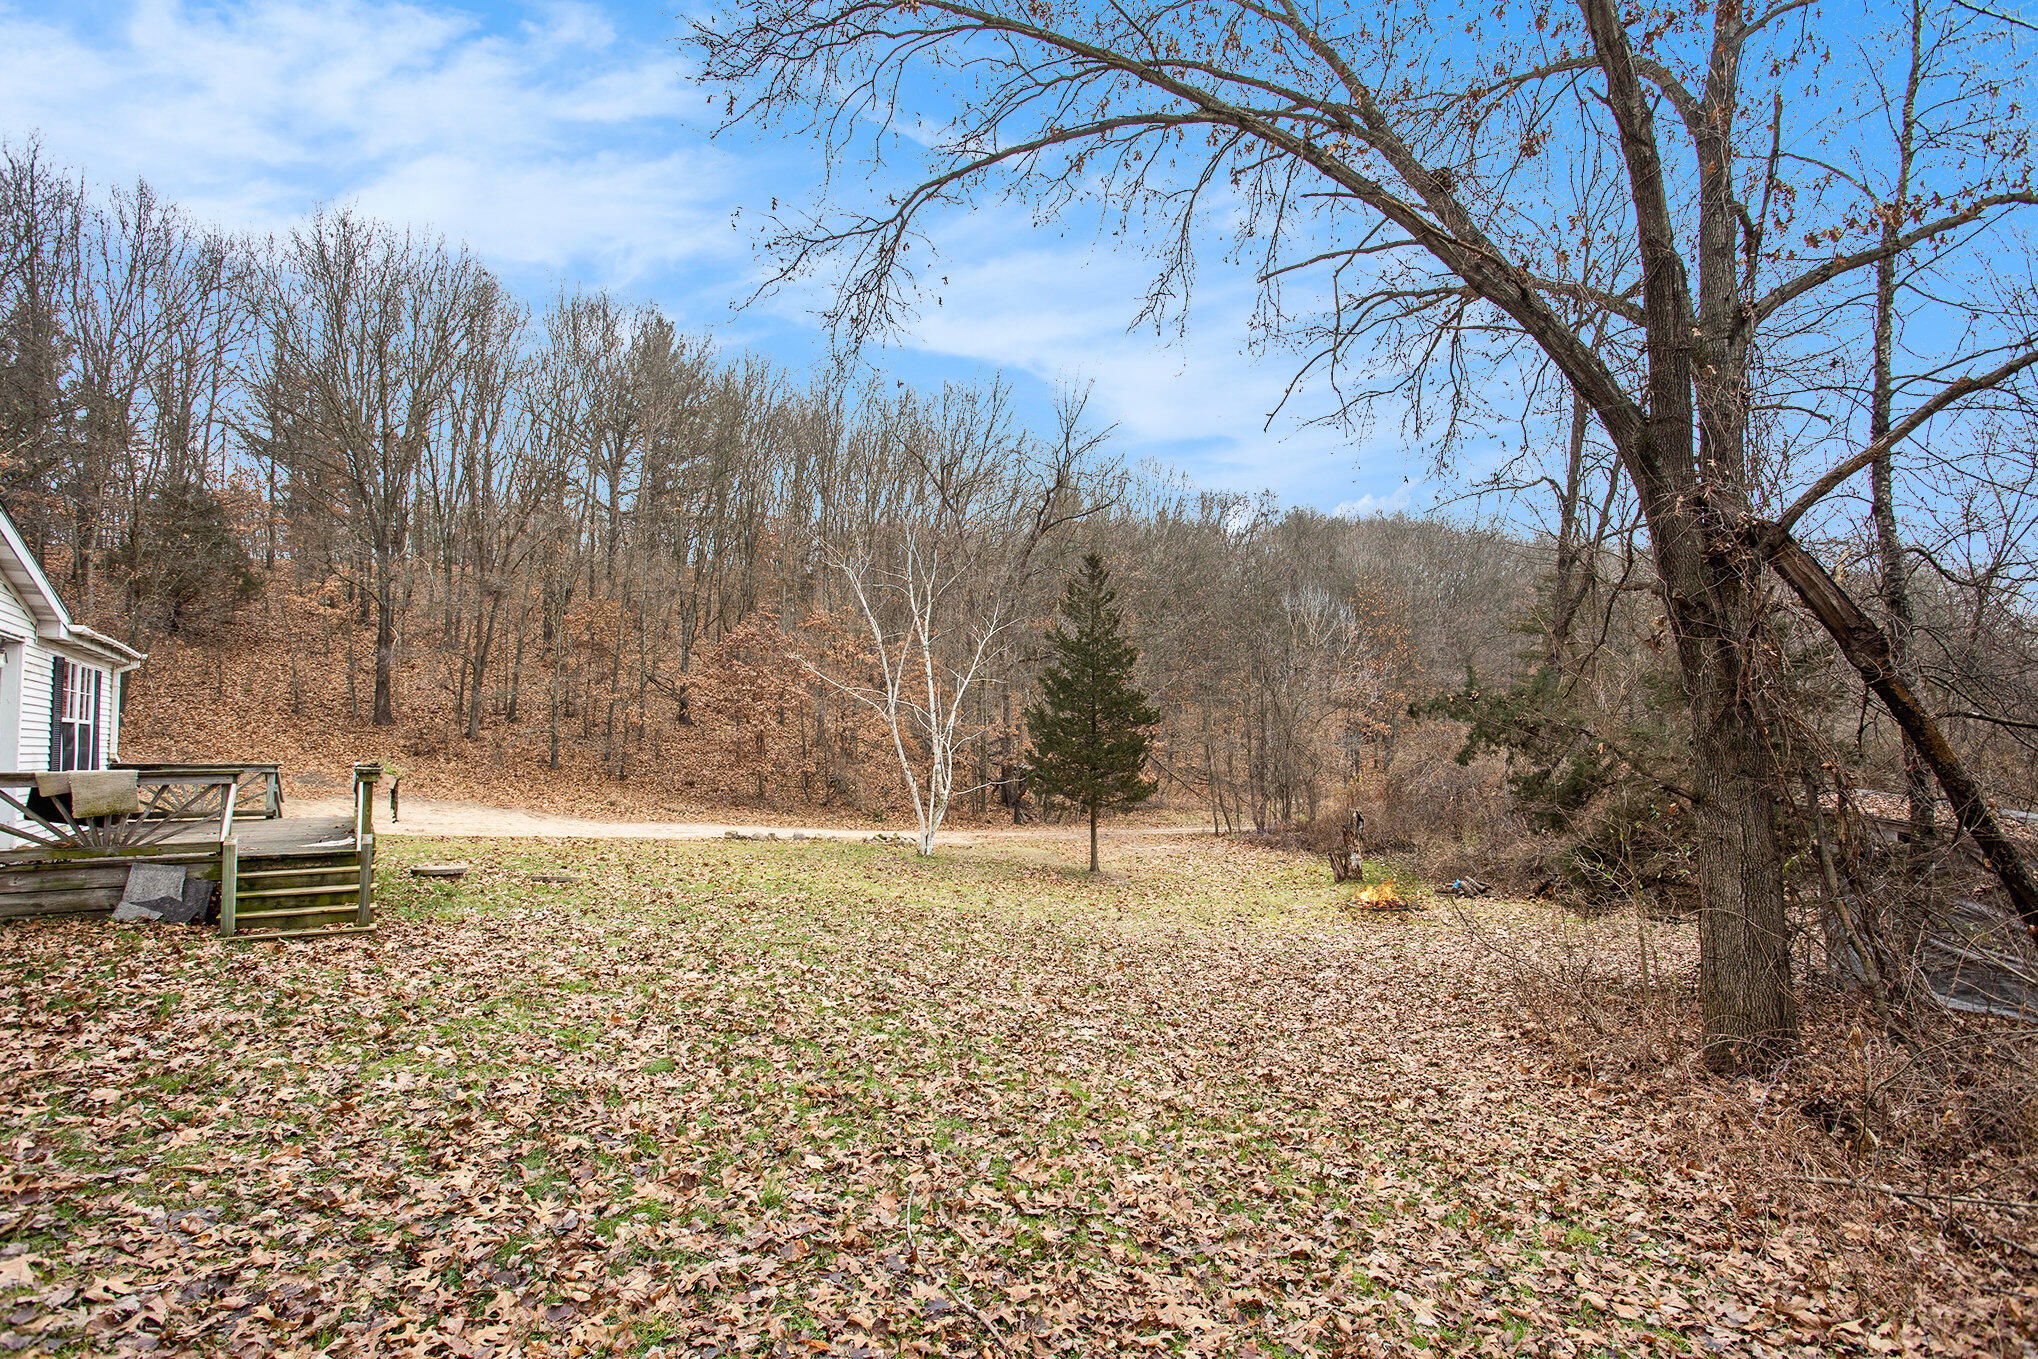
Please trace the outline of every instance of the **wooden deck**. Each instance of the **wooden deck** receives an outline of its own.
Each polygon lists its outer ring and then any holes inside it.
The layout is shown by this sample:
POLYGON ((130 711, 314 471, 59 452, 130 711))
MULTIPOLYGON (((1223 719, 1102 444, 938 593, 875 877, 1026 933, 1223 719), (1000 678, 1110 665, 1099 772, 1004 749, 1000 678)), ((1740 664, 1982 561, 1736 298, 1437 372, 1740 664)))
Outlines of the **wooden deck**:
MULTIPOLYGON (((0 921, 40 915, 107 915, 120 902, 133 864, 146 862, 182 864, 188 877, 216 883, 215 906, 221 937, 267 937, 366 932, 373 929, 373 869, 372 790, 380 768, 357 765, 354 816, 234 817, 231 798, 217 815, 182 820, 166 833, 142 829, 140 844, 108 844, 108 833, 83 823, 67 844, 44 845, 20 843, 0 848, 0 921)), ((181 769, 160 776, 169 781, 189 775, 181 769)), ((264 798, 265 809, 280 808, 280 798, 264 798)), ((129 820, 128 831, 147 824, 129 820)))
MULTIPOLYGON (((232 830, 242 859, 326 854, 343 850, 351 856, 354 849, 353 825, 347 817, 325 816, 236 821, 232 830)), ((142 857, 157 860, 201 852, 216 859, 218 855, 218 827, 211 823, 193 822, 150 847, 154 852, 142 857)), ((27 845, 0 851, 0 865, 65 862, 78 862, 84 855, 80 850, 49 850, 27 845)))
MULTIPOLYGON (((337 816, 317 817, 283 817, 272 820, 244 820, 236 822, 233 829, 241 860, 304 855, 320 855, 342 850, 351 855, 354 849, 354 827, 351 818, 337 816)), ((194 825, 192 829, 171 837, 165 844, 174 847, 201 844, 216 848, 217 836, 215 827, 194 825)))

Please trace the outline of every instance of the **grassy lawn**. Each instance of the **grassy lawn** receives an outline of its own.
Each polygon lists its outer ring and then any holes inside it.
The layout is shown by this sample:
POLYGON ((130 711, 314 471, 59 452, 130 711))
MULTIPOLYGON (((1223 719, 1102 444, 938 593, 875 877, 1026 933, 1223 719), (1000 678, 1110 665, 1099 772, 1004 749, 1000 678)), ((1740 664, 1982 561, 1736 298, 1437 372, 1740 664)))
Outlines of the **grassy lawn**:
MULTIPOLYGON (((50 921, 0 928, 0 1101, 7 1195, 0 1203, 0 1350, 231 1354, 1221 1354, 1830 1352, 2000 1338, 2001 1316, 1876 1290, 1809 1226, 1749 1206, 1730 1169, 1678 1153, 1680 1108, 1620 1094, 1560 1066, 1451 913, 1351 917, 1317 863, 1186 837, 1121 847, 1101 883, 1082 874, 1073 839, 950 851, 930 862, 880 844, 383 841, 382 932, 366 940, 224 945, 200 932, 50 921), (411 879, 405 864, 449 858, 474 865, 453 888, 411 879)), ((1498 936, 1579 928, 1535 908, 1479 907, 1498 936)), ((1885 1261, 1915 1247, 1873 1239, 1854 1248, 1885 1261)))

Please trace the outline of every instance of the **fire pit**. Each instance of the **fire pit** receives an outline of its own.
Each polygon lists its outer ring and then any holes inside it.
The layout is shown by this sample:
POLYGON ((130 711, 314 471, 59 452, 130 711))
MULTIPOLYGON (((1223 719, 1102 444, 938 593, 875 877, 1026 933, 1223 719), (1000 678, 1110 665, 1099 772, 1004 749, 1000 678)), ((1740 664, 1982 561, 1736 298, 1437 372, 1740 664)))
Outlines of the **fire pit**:
POLYGON ((1360 889, 1352 900, 1353 909, 1360 912, 1409 912, 1420 908, 1398 895, 1394 881, 1390 878, 1374 886, 1360 889))

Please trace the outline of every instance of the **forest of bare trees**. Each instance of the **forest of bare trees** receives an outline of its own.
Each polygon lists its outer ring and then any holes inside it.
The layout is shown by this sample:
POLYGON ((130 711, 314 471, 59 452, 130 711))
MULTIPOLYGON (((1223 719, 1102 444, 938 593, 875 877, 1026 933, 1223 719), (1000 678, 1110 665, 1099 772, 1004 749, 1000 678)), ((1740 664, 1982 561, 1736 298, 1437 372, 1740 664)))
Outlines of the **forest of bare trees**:
POLYGON ((935 799, 1000 816, 1025 799, 1018 720, 1039 638, 1069 565, 1093 548, 1112 559, 1167 726, 1158 747, 1168 797, 1222 829, 1270 827, 1320 815, 1368 771, 1392 771, 1414 701, 1512 666, 1540 552, 1531 537, 1403 518, 1354 522, 1124 468, 1076 391, 1044 428, 1030 428, 998 382, 921 393, 883 379, 786 372, 679 332, 653 306, 572 290, 528 307, 465 250, 336 210, 276 240, 238 240, 191 221, 143 187, 100 193, 26 142, 7 153, 0 421, 6 506, 80 613, 156 654, 129 696, 140 740, 160 724, 185 756, 172 706, 217 703, 232 664, 244 709, 279 708, 297 726, 357 729, 406 762, 495 760, 746 803, 888 808, 935 799))
MULTIPOLYGON (((1817 650, 1854 671, 1829 693, 1867 690, 1859 722, 1898 728, 1914 835, 1945 804, 2025 923, 2038 929, 2038 882, 1995 811, 1962 732, 1992 748, 2030 734, 2023 696, 2022 547, 2032 475, 2028 379, 2037 359, 2025 216, 2036 205, 2015 20, 1976 5, 1914 0, 1836 19, 1803 0, 1629 9, 1611 3, 1317 7, 1244 0, 1195 7, 955 0, 750 0, 695 20, 692 37, 736 124, 798 129, 822 140, 833 160, 866 155, 896 168, 881 198, 845 184, 778 220, 762 241, 782 281, 838 277, 837 339, 846 349, 896 331, 914 315, 929 242, 949 214, 1019 201, 1060 223, 1094 212, 1115 239, 1153 249, 1154 282, 1128 317, 1180 315, 1204 261, 1245 261, 1261 289, 1254 329, 1289 359, 1314 417, 1357 428, 1386 406, 1443 455, 1520 429, 1519 512, 1547 514, 1555 535, 1543 678, 1481 727, 1500 749, 1563 754, 1541 781, 1583 795, 1608 748, 1681 800, 1697 894, 1707 1058, 1723 1070, 1770 1061, 1797 1042, 1783 789, 1825 771, 1841 733, 1798 688, 1800 659, 1817 650), (1583 602, 1611 549, 1627 586, 1655 597, 1652 727, 1677 730, 1662 762, 1630 734, 1586 728, 1584 752, 1552 752, 1551 694, 1570 704, 1600 685, 1570 657, 1583 602), (1990 704, 1945 701, 1980 684, 1939 665, 1964 639, 1929 644, 1918 564, 1999 644, 1990 704), (1865 523, 1837 499, 1865 471, 1873 484, 1865 523), (943 129, 930 141, 871 133, 906 123, 943 129), (1831 568, 1857 567, 1851 593, 1831 568)), ((1482 706, 1469 685, 1458 715, 1482 706)))
MULTIPOLYGON (((2038 480, 2019 380, 2033 360, 2018 284, 1959 272, 1935 236, 1976 229, 2026 201, 2000 128, 1971 148, 1974 193, 1916 230, 1878 227, 1850 254, 1751 253, 1704 303, 1753 406, 1711 390, 1714 367, 1660 381, 1653 306, 1691 325, 1685 294, 1635 301, 1636 243, 1596 231, 1526 300, 1434 235, 1434 214, 1475 230, 1450 181, 1406 163, 1424 202, 1374 204, 1460 280, 1411 271, 1367 301, 1419 413, 1438 403, 1446 446, 1477 422, 1479 394, 1436 385, 1487 363, 1496 309, 1547 358, 1521 393, 1520 447, 1468 487, 1459 514, 1350 520, 1124 466, 1080 389, 1035 425, 998 379, 922 392, 853 366, 794 373, 681 332, 652 305, 584 289, 527 302, 463 247, 334 208, 275 238, 249 240, 191 220, 143 185, 102 191, 25 141, 8 147, 0 190, 0 494, 80 615, 156 654, 128 692, 136 736, 180 757, 270 752, 199 748, 317 731, 438 768, 545 771, 685 802, 917 812, 924 850, 947 813, 1054 815, 1026 791, 1020 716, 1060 582, 1085 551, 1109 560, 1163 727, 1153 749, 1166 804, 1221 831, 1303 825, 1361 803, 1380 837, 1474 845, 1539 833, 1561 847, 1536 885, 1696 896, 1721 1060, 1790 1031, 1786 893, 1858 790, 1900 794, 1915 842, 1957 822, 2028 917, 2029 873, 1994 807, 2029 803, 2038 782, 2031 550, 2038 480), (1950 356, 1904 348, 1904 334, 1942 324, 1906 302, 1952 281, 1994 288, 1950 356), (1647 411, 1734 405, 1673 457, 1647 411), (1732 327, 1750 305, 1786 333, 1759 361, 1732 327), (1852 272, 1868 290, 1826 299, 1820 289, 1852 272), (1862 335, 1860 383, 1836 381, 1862 335), (1963 420, 1926 440, 1933 416, 1958 407, 1963 420)), ((1911 77, 1890 91, 1896 182, 1829 173, 1817 193, 1904 196, 1940 145, 1915 132, 1935 80, 1975 102, 1951 56, 1987 43, 1966 21, 1913 10, 1899 34, 1911 77)), ((792 247, 866 251, 851 297, 875 331, 894 302, 897 217, 792 247)), ((802 9, 779 16, 811 41, 839 30, 802 9)), ((1580 191, 1609 203, 1626 190, 1606 165, 1580 191)), ((801 99, 801 67, 780 66, 781 96, 801 99)), ((1386 112, 1360 119, 1391 150, 1386 112)))

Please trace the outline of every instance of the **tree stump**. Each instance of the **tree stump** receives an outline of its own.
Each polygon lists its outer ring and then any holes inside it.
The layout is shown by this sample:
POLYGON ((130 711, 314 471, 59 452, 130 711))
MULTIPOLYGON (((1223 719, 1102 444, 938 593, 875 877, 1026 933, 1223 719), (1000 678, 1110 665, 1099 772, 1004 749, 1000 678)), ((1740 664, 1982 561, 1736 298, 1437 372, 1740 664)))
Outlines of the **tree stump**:
POLYGON ((1363 857, 1360 835, 1363 827, 1363 813, 1354 808, 1340 830, 1340 847, 1327 853, 1336 883, 1343 883, 1362 879, 1363 857))

